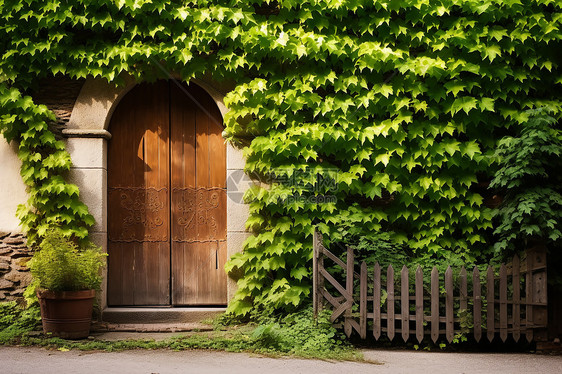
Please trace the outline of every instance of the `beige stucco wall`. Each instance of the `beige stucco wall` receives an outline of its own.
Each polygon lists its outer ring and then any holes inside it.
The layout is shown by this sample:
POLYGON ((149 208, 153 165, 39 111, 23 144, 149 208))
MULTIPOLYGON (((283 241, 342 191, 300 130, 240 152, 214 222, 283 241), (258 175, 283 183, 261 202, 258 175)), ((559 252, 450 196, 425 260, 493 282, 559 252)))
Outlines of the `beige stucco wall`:
POLYGON ((16 211, 18 204, 25 203, 27 196, 26 190, 20 175, 20 169, 21 163, 17 157, 17 148, 13 141, 11 145, 0 135, 0 232, 20 232, 19 221, 16 217, 16 211))

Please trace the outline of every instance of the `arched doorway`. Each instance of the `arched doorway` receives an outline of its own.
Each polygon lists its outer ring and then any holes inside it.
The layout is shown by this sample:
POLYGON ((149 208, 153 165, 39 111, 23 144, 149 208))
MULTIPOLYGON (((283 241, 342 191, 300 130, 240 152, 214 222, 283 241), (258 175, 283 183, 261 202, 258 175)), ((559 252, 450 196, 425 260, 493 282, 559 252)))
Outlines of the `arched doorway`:
POLYGON ((225 264, 226 254, 226 146, 221 134, 223 129, 221 115, 213 99, 197 85, 179 85, 173 81, 160 81, 152 84, 145 83, 135 86, 119 103, 111 119, 109 130, 112 136, 108 146, 108 302, 109 306, 148 305, 222 305, 227 303, 225 264))

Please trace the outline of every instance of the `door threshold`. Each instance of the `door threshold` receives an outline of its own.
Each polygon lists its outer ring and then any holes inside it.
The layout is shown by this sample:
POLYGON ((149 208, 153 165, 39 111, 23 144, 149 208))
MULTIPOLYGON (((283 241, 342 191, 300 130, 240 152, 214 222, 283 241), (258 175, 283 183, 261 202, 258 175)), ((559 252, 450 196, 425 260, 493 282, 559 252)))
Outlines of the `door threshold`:
POLYGON ((211 307, 204 306, 200 307, 107 307, 102 312, 102 322, 121 324, 139 324, 176 323, 198 323, 215 318, 226 311, 226 307, 211 307))

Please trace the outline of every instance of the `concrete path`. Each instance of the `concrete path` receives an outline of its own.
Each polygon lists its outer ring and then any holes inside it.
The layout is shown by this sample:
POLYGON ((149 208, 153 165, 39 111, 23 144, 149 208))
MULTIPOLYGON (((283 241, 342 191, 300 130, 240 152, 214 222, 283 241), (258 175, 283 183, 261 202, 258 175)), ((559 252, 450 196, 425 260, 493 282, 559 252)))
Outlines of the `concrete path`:
POLYGON ((370 360, 377 360, 380 364, 348 362, 335 362, 285 358, 277 359, 245 354, 203 351, 184 351, 178 352, 163 350, 150 351, 138 350, 119 352, 87 352, 73 351, 67 352, 53 351, 37 348, 0 347, 0 373, 7 374, 20 373, 63 374, 80 373, 105 374, 148 373, 206 373, 251 374, 288 373, 293 374, 304 373, 308 374, 315 373, 353 374, 368 373, 428 373, 432 374, 445 373, 520 373, 531 374, 562 373, 562 357, 525 354, 497 354, 443 353, 402 351, 365 351, 365 357, 370 360))

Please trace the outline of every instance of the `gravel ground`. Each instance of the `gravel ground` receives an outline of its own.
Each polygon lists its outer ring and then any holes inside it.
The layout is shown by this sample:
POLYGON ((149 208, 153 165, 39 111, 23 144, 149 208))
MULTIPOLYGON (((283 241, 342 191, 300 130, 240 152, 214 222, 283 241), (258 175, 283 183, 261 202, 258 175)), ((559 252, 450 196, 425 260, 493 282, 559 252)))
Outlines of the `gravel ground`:
POLYGON ((333 373, 337 374, 350 373, 354 374, 365 373, 508 373, 558 373, 562 373, 562 357, 525 354, 444 353, 430 352, 369 350, 364 351, 366 359, 379 362, 377 363, 339 362, 286 358, 275 359, 240 353, 212 352, 199 350, 177 352, 165 350, 137 350, 118 352, 89 352, 73 351, 67 352, 53 351, 32 347, 0 347, 0 374, 23 373, 59 374, 74 373, 159 373, 226 373, 230 374, 273 373, 333 373))

